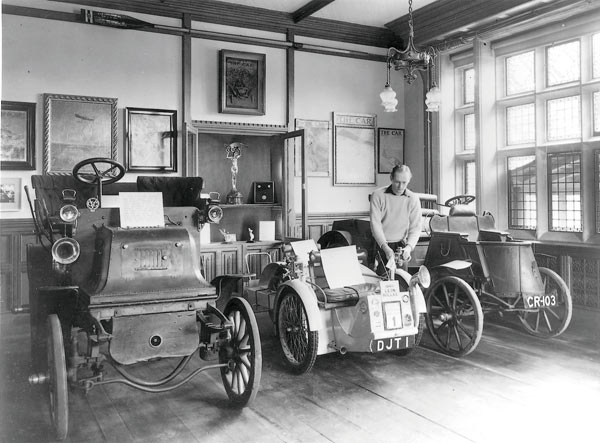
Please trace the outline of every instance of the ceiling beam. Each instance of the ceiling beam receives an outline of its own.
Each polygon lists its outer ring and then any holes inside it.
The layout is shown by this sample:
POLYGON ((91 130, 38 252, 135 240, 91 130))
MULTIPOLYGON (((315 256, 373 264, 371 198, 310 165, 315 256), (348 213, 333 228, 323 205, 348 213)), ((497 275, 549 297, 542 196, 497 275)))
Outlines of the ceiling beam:
POLYGON ((124 11, 181 19, 185 13, 194 21, 279 33, 286 35, 289 30, 293 31, 295 35, 320 39, 385 48, 397 44, 402 41, 390 30, 382 27, 369 26, 312 17, 308 17, 295 24, 291 13, 284 12, 212 0, 193 1, 185 0, 54 0, 62 3, 124 11))
POLYGON ((311 0, 311 1, 298 9, 292 13, 292 17, 295 24, 310 16, 321 9, 333 2, 335 0, 311 0))

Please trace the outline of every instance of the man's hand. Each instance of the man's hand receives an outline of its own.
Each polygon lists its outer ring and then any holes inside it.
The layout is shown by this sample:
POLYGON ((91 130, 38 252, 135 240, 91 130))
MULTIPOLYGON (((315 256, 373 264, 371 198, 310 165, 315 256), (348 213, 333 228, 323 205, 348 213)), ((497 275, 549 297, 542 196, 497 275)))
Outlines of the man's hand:
POLYGON ((401 256, 404 261, 410 261, 411 257, 411 250, 412 250, 411 246, 407 245, 402 250, 401 256))
POLYGON ((394 252, 392 248, 388 246, 386 242, 385 244, 382 245, 381 249, 382 249, 386 256, 386 262, 390 260, 390 259, 394 257, 394 252))

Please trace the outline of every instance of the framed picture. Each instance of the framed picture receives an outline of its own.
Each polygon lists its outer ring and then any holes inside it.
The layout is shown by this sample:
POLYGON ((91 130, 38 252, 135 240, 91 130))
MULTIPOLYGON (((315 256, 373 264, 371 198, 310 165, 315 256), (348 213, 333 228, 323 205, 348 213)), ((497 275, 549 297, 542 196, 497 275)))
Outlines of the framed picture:
POLYGON ((394 166, 404 164, 404 138, 405 130, 403 129, 385 128, 378 128, 378 173, 383 174, 390 174, 394 166))
POLYGON ((334 131, 334 186, 364 186, 376 184, 376 171, 375 167, 376 159, 375 151, 376 125, 376 116, 368 114, 345 114, 333 113, 334 131))
POLYGON ((17 211, 21 209, 21 178, 2 178, 0 181, 0 211, 17 211))
POLYGON ((265 115, 265 72, 266 54, 251 53, 225 50, 220 50, 219 55, 219 113, 254 115, 265 115))
MULTIPOLYGON (((311 120, 295 119, 295 130, 304 129, 305 133, 304 137, 305 143, 306 167, 308 176, 317 176, 326 177, 330 176, 331 164, 330 160, 331 144, 331 125, 329 121, 321 120, 311 120)), ((296 151, 295 160, 295 176, 301 176, 301 161, 299 157, 300 153, 296 151)))
POLYGON ((36 104, 23 102, 1 101, 1 134, 0 157, 0 169, 5 170, 35 170, 35 120, 36 104))
POLYGON ((125 111, 126 136, 125 141, 125 166, 128 171, 150 171, 177 172, 177 110, 148 109, 127 107, 125 111))
POLYGON ((117 159, 117 99, 96 97, 49 94, 44 94, 44 174, 70 174, 75 165, 85 159, 97 157, 117 159))

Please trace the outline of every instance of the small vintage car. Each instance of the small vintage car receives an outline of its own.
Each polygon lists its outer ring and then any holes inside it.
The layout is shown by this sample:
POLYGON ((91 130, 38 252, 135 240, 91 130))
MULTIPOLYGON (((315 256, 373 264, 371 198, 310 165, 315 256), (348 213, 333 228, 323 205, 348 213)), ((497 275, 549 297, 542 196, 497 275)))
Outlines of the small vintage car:
POLYGON ((284 262, 269 263, 258 276, 251 274, 218 276, 213 282, 224 300, 236 294, 240 294, 249 301, 256 312, 268 311, 281 347, 284 357, 292 372, 300 374, 310 371, 318 355, 333 353, 394 351, 402 355, 409 354, 419 343, 423 334, 425 306, 421 287, 429 285, 429 274, 424 266, 413 276, 400 269, 396 270, 396 277, 402 279, 408 290, 400 292, 398 280, 381 278, 360 262, 367 259, 363 250, 359 255, 355 246, 343 246, 323 238, 319 241, 328 247, 320 249, 313 240, 291 242, 284 245, 283 250, 284 262), (333 274, 350 273, 350 269, 357 271, 353 274, 361 276, 344 285, 338 281, 333 283, 333 274))
MULTIPOLYGON (((216 308, 217 290, 202 277, 199 265, 200 227, 208 218, 195 206, 203 183, 201 178, 173 178, 138 180, 138 186, 147 191, 164 189, 163 202, 177 201, 181 206, 164 206, 164 227, 121 227, 123 208, 105 208, 101 206, 102 186, 117 182, 124 174, 124 167, 111 159, 93 158, 75 165, 72 176, 32 176, 36 197, 31 205, 40 243, 28 246, 27 252, 30 293, 32 361, 36 372, 29 377, 32 384, 44 384, 48 386, 52 422, 58 439, 66 438, 68 431, 68 387, 86 392, 96 386, 119 382, 147 392, 162 392, 178 388, 202 371, 216 369, 220 371, 227 395, 233 404, 243 407, 254 399, 260 384, 262 361, 260 338, 255 316, 247 301, 238 297, 230 298, 222 311, 216 308), (151 380, 142 379, 126 368, 130 365, 166 358, 178 360, 171 373, 151 380), (209 364, 199 364, 183 377, 182 371, 191 363, 196 352, 209 364), (107 363, 117 371, 117 376, 105 377, 107 363)), ((219 217, 214 205, 204 205, 209 217, 219 217)))

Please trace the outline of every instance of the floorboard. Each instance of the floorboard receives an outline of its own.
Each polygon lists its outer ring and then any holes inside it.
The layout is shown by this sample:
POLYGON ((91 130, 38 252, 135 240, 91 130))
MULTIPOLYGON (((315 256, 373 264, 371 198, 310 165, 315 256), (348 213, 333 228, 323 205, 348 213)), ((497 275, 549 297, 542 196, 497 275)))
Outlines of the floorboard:
MULTIPOLYGON (((171 392, 154 394, 141 392, 120 384, 97 386, 87 394, 72 388, 69 393, 70 419, 68 442, 131 442, 208 443, 399 442, 422 443, 442 442, 463 443, 596 441, 597 401, 600 396, 600 312, 575 309, 571 326, 562 336, 547 341, 527 335, 512 319, 486 319, 483 337, 477 349, 467 357, 458 359, 439 353, 426 333, 421 347, 409 356, 401 357, 391 354, 355 354, 319 356, 311 373, 298 376, 288 373, 267 314, 258 314, 263 349, 263 370, 260 390, 254 403, 249 408, 237 409, 229 405, 218 370, 201 373, 184 386, 171 392)), ((28 385, 29 365, 29 319, 27 315, 1 314, 0 319, 1 383, 0 392, 0 442, 53 442, 44 388, 28 385)), ((162 361, 135 365, 129 370, 138 376, 158 378, 172 369, 173 361, 162 361)), ((207 364, 195 356, 192 364, 207 364)))

